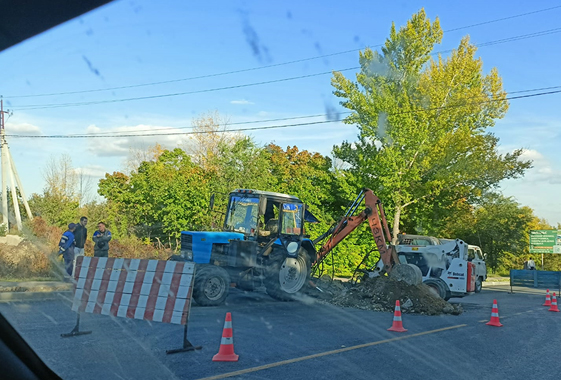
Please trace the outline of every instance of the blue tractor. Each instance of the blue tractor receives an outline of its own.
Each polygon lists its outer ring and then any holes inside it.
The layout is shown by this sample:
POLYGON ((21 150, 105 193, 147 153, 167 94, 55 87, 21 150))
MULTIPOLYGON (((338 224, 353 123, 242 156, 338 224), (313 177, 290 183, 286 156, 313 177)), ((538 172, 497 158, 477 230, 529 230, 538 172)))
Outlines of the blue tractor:
POLYGON ((278 193, 244 189, 239 189, 230 193, 222 232, 204 232, 182 231, 181 236, 181 247, 180 254, 172 257, 172 260, 192 261, 196 263, 196 272, 193 291, 193 297, 198 304, 204 306, 220 305, 224 302, 229 292, 230 284, 235 283, 239 289, 250 290, 263 286, 271 297, 281 300, 290 300, 306 283, 310 275, 311 265, 317 260, 317 254, 312 241, 305 235, 304 222, 317 222, 316 218, 308 211, 302 201, 294 196, 278 193))

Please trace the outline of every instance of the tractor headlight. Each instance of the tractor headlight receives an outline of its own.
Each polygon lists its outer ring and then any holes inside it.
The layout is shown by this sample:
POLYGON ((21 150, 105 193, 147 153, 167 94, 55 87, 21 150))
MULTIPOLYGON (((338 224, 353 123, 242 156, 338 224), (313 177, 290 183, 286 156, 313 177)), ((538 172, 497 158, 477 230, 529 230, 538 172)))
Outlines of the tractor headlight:
POLYGON ((291 242, 287 244, 286 248, 288 253, 293 254, 297 251, 298 247, 298 243, 294 242, 291 242))

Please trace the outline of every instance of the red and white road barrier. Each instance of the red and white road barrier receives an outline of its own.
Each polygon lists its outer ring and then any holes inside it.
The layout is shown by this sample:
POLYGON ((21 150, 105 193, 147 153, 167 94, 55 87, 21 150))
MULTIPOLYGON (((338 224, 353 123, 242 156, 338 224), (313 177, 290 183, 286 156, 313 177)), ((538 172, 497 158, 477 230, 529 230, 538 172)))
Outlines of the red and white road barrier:
MULTIPOLYGON (((107 258, 81 256, 76 259, 76 268, 74 272, 75 288, 72 310, 78 313, 82 312, 127 318, 184 325, 187 327, 195 268, 195 264, 185 262, 139 259, 107 258)), ((71 336, 78 335, 79 321, 74 332, 62 336, 71 336)), ((185 337, 184 348, 187 341, 185 337)))

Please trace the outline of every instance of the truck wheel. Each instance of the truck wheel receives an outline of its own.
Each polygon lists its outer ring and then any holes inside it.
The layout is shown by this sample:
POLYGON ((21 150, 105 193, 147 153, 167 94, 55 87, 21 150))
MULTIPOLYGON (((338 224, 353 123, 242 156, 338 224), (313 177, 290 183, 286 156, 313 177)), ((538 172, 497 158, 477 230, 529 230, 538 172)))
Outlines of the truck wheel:
POLYGON ((441 298, 446 300, 448 295, 448 291, 447 286, 440 278, 430 278, 426 280, 423 283, 428 286, 433 294, 441 298))
POLYGON ((482 278, 480 277, 478 277, 475 283, 475 292, 477 293, 481 292, 482 288, 482 278))
POLYGON ((266 292, 273 298, 283 301, 289 301, 294 299, 294 295, 299 292, 309 279, 311 267, 310 258, 305 249, 299 249, 298 258, 286 257, 281 253, 272 253, 276 256, 270 258, 270 262, 267 269, 267 275, 265 280, 266 292))
POLYGON ((194 283, 193 293, 193 297, 199 306, 215 306, 223 304, 229 292, 230 277, 227 271, 223 268, 211 265, 207 265, 203 266, 197 266, 194 283))

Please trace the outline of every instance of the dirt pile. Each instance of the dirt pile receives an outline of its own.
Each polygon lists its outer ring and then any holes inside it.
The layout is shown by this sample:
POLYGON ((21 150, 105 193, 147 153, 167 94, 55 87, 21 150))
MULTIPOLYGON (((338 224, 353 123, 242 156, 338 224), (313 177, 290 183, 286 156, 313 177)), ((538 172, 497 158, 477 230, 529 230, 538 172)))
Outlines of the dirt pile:
POLYGON ((52 277, 54 268, 53 258, 43 250, 28 241, 24 241, 16 246, 12 246, 0 244, 0 279, 11 278, 21 278, 23 279, 37 277, 52 277))
POLYGON ((462 313, 461 306, 451 304, 433 294, 427 286, 423 284, 416 286, 405 283, 386 276, 368 279, 353 285, 349 283, 336 280, 332 281, 324 276, 316 281, 317 288, 309 290, 308 295, 321 299, 338 306, 349 307, 378 311, 394 311, 395 301, 400 300, 402 313, 415 313, 429 315, 438 315, 444 313, 457 315, 462 313))

